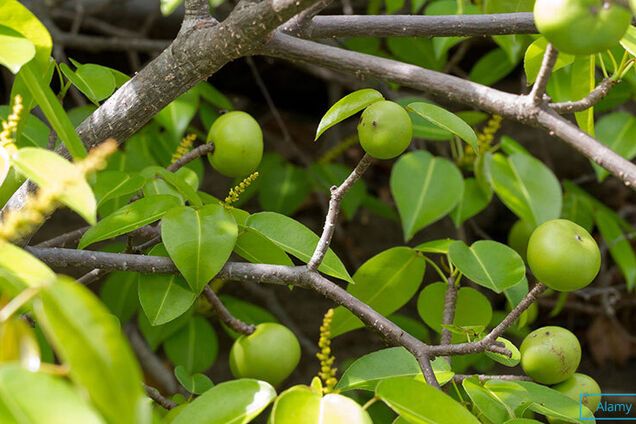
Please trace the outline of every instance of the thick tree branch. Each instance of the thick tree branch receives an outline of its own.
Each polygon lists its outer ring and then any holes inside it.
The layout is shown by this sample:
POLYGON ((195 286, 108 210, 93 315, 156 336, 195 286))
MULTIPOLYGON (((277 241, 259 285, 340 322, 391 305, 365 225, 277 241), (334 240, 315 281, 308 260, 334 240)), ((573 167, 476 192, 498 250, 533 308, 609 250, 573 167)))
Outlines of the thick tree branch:
POLYGON ((231 313, 225 306, 216 294, 213 289, 208 286, 205 286, 203 293, 205 297, 211 305, 214 311, 220 320, 230 328, 238 333, 247 335, 252 334, 255 330, 255 326, 244 322, 234 317, 231 313))
POLYGON ((327 252, 337 224, 337 220, 339 215, 341 202, 347 192, 360 178, 372 163, 373 159, 366 153, 351 173, 340 186, 333 186, 331 189, 331 198, 329 203, 329 207, 325 221, 323 231, 319 241, 307 266, 309 270, 314 271, 318 268, 327 252))
POLYGON ((565 113, 572 113, 586 110, 592 107, 602 100, 618 82, 618 81, 612 78, 606 78, 584 98, 576 101, 572 101, 556 103, 551 103, 549 106, 556 112, 560 114, 565 113))
MULTIPOLYGON (((327 38, 361 36, 370 37, 409 36, 478 36, 516 34, 534 34, 538 32, 535 26, 532 13, 510 13, 503 14, 459 15, 437 16, 402 15, 352 15, 318 16, 314 17, 309 24, 300 31, 300 35, 306 38, 327 38)), ((293 28, 283 28, 296 34, 293 28)))

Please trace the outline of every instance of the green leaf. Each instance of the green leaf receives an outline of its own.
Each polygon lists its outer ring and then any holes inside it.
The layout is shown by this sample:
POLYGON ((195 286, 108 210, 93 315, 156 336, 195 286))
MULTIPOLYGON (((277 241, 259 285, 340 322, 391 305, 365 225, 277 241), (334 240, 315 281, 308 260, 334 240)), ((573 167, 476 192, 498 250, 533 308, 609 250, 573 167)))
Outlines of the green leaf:
POLYGON ((450 215, 456 227, 459 227, 468 219, 476 215, 488 206, 492 198, 492 191, 486 192, 475 178, 468 178, 464 180, 464 190, 462 198, 450 215))
MULTIPOLYGON (((529 85, 535 82, 540 68, 547 45, 547 41, 545 37, 540 37, 531 44, 526 51, 524 58, 524 67, 526 75, 527 83, 529 85)), ((575 59, 575 56, 560 52, 553 68, 553 72, 573 63, 575 59)))
MULTIPOLYGON (((492 318, 492 306, 486 297, 478 291, 469 287, 461 287, 458 291, 456 303, 456 310, 453 322, 456 327, 487 326, 490 322, 492 318)), ((445 295, 447 288, 447 283, 438 282, 429 285, 424 288, 418 297, 417 306, 418 312, 420 316, 427 325, 437 332, 441 334, 442 326, 442 320, 445 301, 445 295)))
MULTIPOLYGON (((353 277, 355 283, 348 286, 347 291, 358 299, 362 301, 381 314, 386 316, 396 311, 410 300, 416 293, 422 281, 426 265, 424 257, 411 248, 405 247, 394 247, 378 254, 366 261, 356 272, 353 277)), ((364 326, 362 322, 348 310, 341 306, 335 309, 335 311, 331 326, 331 335, 334 337, 364 326)))
POLYGON ((110 239, 127 233, 151 223, 159 219, 169 210, 179 205, 179 200, 172 196, 166 195, 158 195, 141 199, 127 205, 108 216, 100 221, 83 235, 77 248, 82 249, 91 244, 104 240, 110 239))
POLYGON ((19 150, 12 156, 12 163, 18 171, 41 187, 60 192, 58 197, 61 202, 76 212, 88 222, 94 225, 96 218, 96 201, 91 189, 80 170, 61 156, 53 152, 38 148, 27 147, 19 150))
MULTIPOLYGON (((599 119, 596 125, 596 136, 599 141, 615 152, 629 160, 633 159, 636 155, 636 143, 633 142, 636 138, 636 118, 629 113, 620 111, 608 114, 599 119)), ((608 171, 598 165, 593 164, 593 166, 598 178, 601 182, 609 175, 608 171)))
POLYGON ((141 173, 146 178, 151 180, 144 188, 144 194, 147 196, 154 194, 170 194, 182 199, 186 200, 193 206, 198 207, 204 204, 196 191, 198 187, 198 178, 194 172, 186 168, 182 168, 176 172, 171 172, 159 166, 151 166, 144 169, 141 173), (161 186, 161 181, 154 179, 157 175, 168 184, 161 186), (152 189, 147 188, 151 185, 152 189))
MULTIPOLYGON (((577 100, 585 97, 596 87, 595 72, 595 55, 578 56, 572 65, 571 74, 571 87, 570 92, 572 97, 577 100)), ((579 127, 585 132, 594 137, 594 108, 591 107, 583 111, 575 113, 575 118, 579 127)))
POLYGON ((13 423, 28 424, 51 423, 67 423, 100 424, 104 422, 97 412, 90 406, 79 391, 61 377, 54 377, 46 374, 30 372, 16 364, 8 364, 0 367, 0 421, 9 424, 13 423))
POLYGON ((14 0, 4 0, 0 9, 0 24, 9 28, 19 33, 26 38, 31 41, 35 48, 35 61, 39 67, 45 67, 48 63, 52 48, 52 40, 48 31, 35 15, 30 12, 27 8, 18 1, 14 0))
POLYGON ((191 424, 200 423, 211 424, 248 423, 260 414, 276 397, 275 389, 266 382, 249 379, 238 379, 219 384, 204 393, 188 405, 174 420, 171 424, 191 424))
POLYGON ((267 172, 262 174, 261 178, 260 189, 258 193, 259 203, 263 209, 287 215, 291 215, 296 212, 311 192, 311 187, 306 170, 287 162, 284 166, 271 168, 267 172))
POLYGON ((22 69, 19 74, 23 79, 30 92, 51 125, 73 158, 81 158, 87 155, 86 148, 76 132, 61 104, 49 86, 43 82, 40 76, 40 72, 33 62, 28 62, 22 69))
POLYGON ((585 406, 581 406, 579 400, 573 400, 561 393, 555 390, 542 385, 527 381, 519 381, 515 383, 525 389, 528 393, 527 398, 531 403, 528 409, 537 413, 563 419, 574 419, 574 422, 579 422, 582 424, 594 420, 593 415, 585 406), (584 419, 577 419, 582 415, 584 419))
POLYGON ((113 170, 109 171, 104 171, 96 174, 95 181, 93 185, 93 191, 97 200, 97 206, 98 208, 105 202, 112 199, 137 192, 143 187, 145 180, 141 175, 120 171, 113 170))
POLYGON ((29 62, 35 55, 35 47, 31 41, 24 37, 18 32, 12 29, 2 25, 0 25, 0 64, 6 66, 13 74, 17 74, 23 65, 29 62))
POLYGON ((496 341, 503 343, 508 350, 512 353, 511 357, 498 353, 487 351, 485 353, 488 357, 499 363, 509 367, 514 367, 519 364, 521 357, 520 353, 516 346, 510 341, 502 337, 498 337, 496 341))
POLYGON ((158 113, 153 118, 162 125, 175 140, 181 139, 188 126, 196 114, 199 102, 199 98, 196 89, 191 89, 174 100, 158 113))
POLYGON ((167 16, 173 13, 183 2, 183 0, 160 0, 160 9, 163 16, 167 16))
POLYGON ((609 249, 611 255, 613 259, 619 267, 625 278, 628 289, 631 290, 636 286, 636 255, 630 243, 623 232, 620 226, 616 216, 613 212, 600 209, 594 215, 596 224, 609 249))
POLYGON ((576 223, 584 228, 589 232, 591 232, 594 225, 593 208, 589 200, 584 197, 568 191, 565 192, 563 199, 562 218, 568 219, 576 223))
MULTIPOLYGON (((320 238, 308 228, 299 222, 289 217, 272 212, 261 212, 251 215, 247 220, 246 225, 256 230, 287 252, 305 263, 309 261, 320 238)), ((326 274, 349 282, 353 281, 343 264, 331 249, 329 249, 318 269, 326 274)))
POLYGON ((449 247, 449 258, 456 267, 467 277, 476 283, 498 293, 519 283, 525 276, 526 269, 523 260, 517 252, 504 244, 490 240, 481 240, 474 243, 469 247, 463 241, 457 241, 449 247))
POLYGON ((219 109, 231 110, 233 109, 233 105, 230 99, 229 99, 222 93, 209 83, 202 81, 195 86, 201 98, 202 98, 209 103, 219 109))
POLYGON ((232 215, 222 206, 218 204, 209 204, 197 209, 186 207, 181 207, 170 210, 162 219, 161 232, 163 242, 171 258, 192 289, 196 294, 200 293, 208 282, 219 272, 230 256, 234 248, 238 234, 238 227, 232 215))
POLYGON ((54 272, 45 264, 24 250, 4 240, 0 240, 0 276, 7 278, 16 279, 25 287, 40 287, 48 285, 54 282, 57 278, 54 272))
POLYGON ((409 240, 420 230, 441 218, 452 210, 461 199, 463 192, 463 179, 461 173, 454 164, 445 159, 434 157, 426 151, 418 151, 405 154, 394 165, 391 173, 390 184, 392 194, 395 200, 402 223, 405 239, 409 240))
POLYGON ((141 332, 149 346, 153 351, 157 350, 161 343, 173 335, 187 324, 191 320, 193 307, 184 314, 173 320, 165 324, 156 326, 152 326, 144 313, 138 314, 138 325, 141 332))
POLYGON ((425 242, 415 247, 414 249, 423 253, 427 253, 442 254, 447 255, 449 246, 456 240, 445 238, 447 239, 442 239, 425 242))
POLYGON ((255 229, 248 227, 242 227, 241 231, 238 236, 234 249, 237 254, 243 258, 253 263, 259 263, 290 266, 293 266, 293 263, 283 249, 255 229))
POLYGON ((491 85, 499 81, 505 77, 516 68, 517 62, 511 61, 508 53, 500 48, 496 48, 481 57, 472 68, 468 77, 471 81, 485 85, 491 85))
POLYGON ((56 282, 42 288, 33 304, 37 319, 42 325, 48 338, 52 343, 63 364, 68 366, 70 378, 87 392, 95 405, 109 422, 137 424, 150 422, 150 410, 141 386, 142 374, 134 356, 123 335, 118 323, 98 299, 86 288, 67 277, 60 276, 56 282))
MULTIPOLYGON (((248 324, 254 324, 254 325, 267 322, 272 322, 277 323, 278 319, 267 310, 251 303, 228 295, 221 295, 220 298, 225 307, 229 310, 232 315, 238 319, 248 324)), ((229 336, 235 339, 241 335, 223 324, 223 328, 229 336)))
POLYGON ((387 37, 386 44, 393 55, 401 61, 422 67, 434 70, 441 70, 445 64, 446 60, 446 54, 439 57, 436 54, 433 40, 419 37, 387 37))
POLYGON ((416 113, 420 116, 441 128, 454 134, 472 146, 475 151, 479 151, 477 144, 477 137, 473 129, 464 121, 456 115, 438 106, 429 103, 421 102, 408 104, 407 109, 416 113))
POLYGON ((376 395, 386 403, 396 412, 413 424, 479 424, 479 420, 459 403, 443 392, 425 383, 408 378, 393 378, 382 381, 376 389, 376 395))
POLYGON ((107 276, 100 289, 100 297, 103 302, 114 315, 118 318, 121 323, 125 323, 131 319, 133 315, 137 310, 139 304, 137 290, 138 292, 138 274, 133 272, 113 272, 107 276))
POLYGON ((622 39, 620 41, 621 46, 626 50, 633 56, 636 56, 636 27, 630 25, 622 39))
POLYGON ((468 378, 463 380, 462 385, 472 402, 475 408, 485 417, 491 422, 501 423, 514 416, 514 412, 508 409, 503 402, 496 397, 489 391, 480 385, 478 378, 468 378))
MULTIPOLYGON (((395 377, 414 377, 419 376, 423 378, 421 369, 415 357, 403 347, 393 347, 384 349, 367 354, 357 359, 345 370, 336 387, 339 391, 362 390, 374 391, 379 383, 384 380, 395 377)), ((433 367, 438 383, 442 385, 450 381, 454 374, 447 362, 443 361, 433 361, 433 367)))
POLYGON ((486 165, 489 173, 491 185, 497 195, 507 207, 521 219, 535 226, 549 220, 558 218, 561 212, 562 200, 561 186, 552 171, 540 161, 530 156, 520 153, 515 153, 507 158, 501 154, 486 155, 486 165))
POLYGON ((398 313, 394 313, 388 317, 388 319, 405 331, 418 339, 427 343, 431 341, 430 331, 419 319, 413 318, 404 314, 398 313))
POLYGON ((205 318, 199 316, 195 316, 188 320, 187 324, 181 328, 167 339, 163 344, 166 355, 175 366, 181 365, 190 373, 202 372, 208 369, 215 361, 218 354, 218 341, 216 333, 212 326, 205 318))
MULTIPOLYGON (((190 309, 196 299, 196 294, 190 288, 185 280, 181 275, 173 274, 161 274, 159 273, 147 274, 138 273, 138 295, 140 303, 151 325, 155 326, 164 324, 177 318, 190 309)), ((149 253, 149 255, 158 256, 168 256, 167 252, 164 246, 160 244, 154 247, 149 253)))
POLYGON ((66 63, 61 63, 60 68, 66 77, 90 100, 96 104, 110 96, 114 91, 116 87, 115 77, 110 69, 99 65, 91 64, 83 64, 75 63, 77 68, 74 72, 66 63))
POLYGON ((191 374, 182 366, 180 365, 175 368, 174 373, 180 384, 190 393, 199 395, 212 388, 214 384, 210 378, 204 374, 199 373, 191 374))
POLYGON ((320 122, 316 133, 315 140, 317 140, 326 130, 353 115, 364 109, 371 104, 384 99, 381 93, 373 89, 361 89, 349 94, 338 101, 325 113, 320 122))

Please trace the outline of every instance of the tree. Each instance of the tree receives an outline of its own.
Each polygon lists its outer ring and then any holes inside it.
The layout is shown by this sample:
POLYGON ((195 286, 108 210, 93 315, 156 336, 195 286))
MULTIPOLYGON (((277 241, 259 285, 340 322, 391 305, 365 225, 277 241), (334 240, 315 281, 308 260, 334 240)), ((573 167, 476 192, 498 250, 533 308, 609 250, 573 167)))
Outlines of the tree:
MULTIPOLYGON (((532 422, 533 413, 570 423, 593 419, 594 395, 579 403, 577 380, 596 388, 592 379, 575 373, 582 353, 573 334, 559 327, 543 327, 529 334, 520 351, 510 339, 529 333, 533 310, 548 288, 532 275, 550 275, 545 282, 564 302, 567 291, 590 284, 598 272, 601 254, 590 232, 602 241, 603 262, 615 261, 630 293, 636 284, 636 257, 628 240, 632 224, 571 181, 559 181, 551 169, 511 138, 494 139, 503 118, 547 131, 590 160, 600 182, 610 174, 629 187, 636 185, 631 114, 614 111, 595 120, 594 108, 612 92, 631 99, 636 28, 628 27, 607 51, 578 56, 558 52, 548 39, 536 33, 531 2, 486 1, 483 5, 443 0, 427 3, 423 15, 319 15, 330 1, 293 0, 241 1, 221 23, 211 16, 207 0, 185 0, 185 18, 174 41, 78 35, 58 29, 42 5, 32 4, 33 13, 16 0, 0 4, 0 62, 15 75, 0 137, 0 198, 5 202, 0 227, 0 359, 0 416, 3 422, 89 422, 146 423, 155 415, 164 422, 214 423, 245 422, 268 415, 271 422, 371 422, 372 405, 384 405, 391 422, 479 423, 532 422), (359 87, 332 104, 315 131, 317 143, 327 130, 362 112, 358 133, 365 153, 352 170, 332 160, 353 143, 345 141, 302 169, 270 154, 262 158, 262 129, 246 112, 229 112, 220 119, 218 111, 234 109, 230 101, 205 80, 232 60, 255 55, 269 56, 353 76, 389 82, 392 89, 359 87), (218 293, 224 282, 280 285, 312 291, 338 305, 325 314, 319 342, 320 373, 313 381, 291 387, 283 383, 297 365, 302 348, 296 336, 266 310, 218 293), (368 259, 352 273, 330 245, 341 219, 352 219, 361 206, 400 220, 406 246, 394 246, 368 259), (458 228, 487 207, 496 196, 518 218, 508 243, 443 239, 414 243, 415 235, 447 215, 458 228), (54 62, 52 38, 58 45, 162 52, 132 77, 102 65, 54 62), (338 376, 330 342, 362 326, 379 334, 390 347, 362 356, 338 376), (471 36, 492 36, 498 47, 478 60, 467 79, 442 72, 449 51, 471 36), (29 240, 60 205, 70 208, 90 224, 34 246, 29 240), (211 311, 234 341, 228 366, 236 378, 215 386, 205 372, 216 360, 220 342, 208 317, 211 311), (318 235, 292 216, 311 191, 328 192, 322 232, 318 235), (379 164, 390 164, 390 192, 397 211, 368 194, 362 179, 379 164), (239 179, 223 201, 199 189, 206 155, 216 171, 239 179), (463 374, 454 357, 467 357, 513 367, 520 363, 527 374, 463 374), (530 93, 515 95, 490 87, 523 60, 530 93), (451 154, 444 158, 414 145, 404 152, 410 138, 447 141, 451 154), (69 91, 95 104, 74 127, 79 112, 64 111, 63 100, 69 91), (476 110, 454 113, 428 99, 399 95, 406 88, 476 110), (415 297, 421 322, 393 315, 415 297), (549 357, 555 346, 567 352, 568 368, 554 375, 560 356, 549 357), (257 193, 263 210, 248 212, 240 206, 257 193), (55 273, 52 269, 93 270, 76 279, 55 273), (358 38, 344 48, 314 40, 358 38), (421 286, 427 266, 440 282, 421 286), (537 252, 562 243, 545 261, 537 252), (99 295, 86 286, 105 277, 99 295), (509 310, 493 319, 493 310, 504 301, 509 310), (30 113, 37 106, 48 125, 30 113), (440 335, 438 343, 425 335, 429 329, 440 335), (385 52, 374 42, 387 37, 385 52), (59 91, 51 89, 51 79, 60 81, 59 91), (559 272, 573 284, 559 284, 559 272), (574 114, 575 123, 561 115, 574 114)), ((170 13, 180 2, 162 1, 163 12, 170 13)), ((611 6, 624 14, 628 5, 615 0, 611 6)), ((606 266, 597 279, 608 278, 606 266)), ((425 5, 412 3, 414 13, 425 5)))

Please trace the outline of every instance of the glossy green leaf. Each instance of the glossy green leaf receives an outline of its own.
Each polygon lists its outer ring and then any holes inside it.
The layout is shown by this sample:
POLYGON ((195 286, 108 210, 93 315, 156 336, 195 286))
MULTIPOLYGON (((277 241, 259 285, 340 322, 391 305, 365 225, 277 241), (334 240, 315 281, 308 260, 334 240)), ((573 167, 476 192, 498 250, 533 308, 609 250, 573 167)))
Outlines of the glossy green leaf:
POLYGON ((182 137, 191 121, 196 114, 199 102, 199 99, 195 89, 191 89, 174 100, 158 113, 153 118, 164 127, 174 139, 178 140, 182 137))
POLYGON ((162 219, 161 232, 163 242, 171 258, 192 289, 196 294, 200 293, 208 282, 219 272, 230 256, 234 248, 238 234, 238 227, 232 215, 222 206, 218 204, 209 204, 197 209, 186 207, 176 208, 168 212, 162 219))
POLYGON ((636 27, 630 25, 627 30, 620 42, 621 46, 626 50, 633 56, 636 56, 636 27))
POLYGON ((446 239, 442 239, 425 242, 415 247, 414 249, 423 253, 446 254, 448 253, 448 248, 455 240, 447 238, 446 239))
MULTIPOLYGON (((138 297, 143 310, 151 325, 155 326, 164 324, 175 319, 183 314, 190 309, 196 299, 196 293, 193 292, 183 277, 177 274, 162 274, 158 273, 148 274, 140 274, 138 276, 138 297)), ((156 245, 149 253, 149 255, 158 256, 168 256, 166 249, 163 245, 156 245)))
POLYGON ((376 390, 376 395, 386 403, 396 412, 413 424, 479 424, 478 420, 462 405, 440 390, 423 382, 407 378, 394 378, 381 381, 376 390))
POLYGON ((0 276, 7 278, 16 279, 25 287, 40 287, 48 285, 52 283, 56 280, 56 275, 48 266, 24 250, 4 240, 0 240, 0 276))
POLYGON ((113 272, 108 275, 100 288, 100 297, 103 302, 114 315, 118 318, 121 323, 125 323, 130 320, 138 308, 139 304, 137 290, 138 292, 138 274, 133 272, 113 272))
POLYGON ((160 0, 160 9, 163 16, 167 16, 173 13, 183 2, 183 0, 160 0))
POLYGON ((263 209, 279 213, 290 216, 293 215, 307 198, 311 191, 311 187, 306 170, 287 162, 284 166, 271 168, 260 176, 261 180, 260 188, 258 194, 259 203, 263 209))
POLYGON ((417 232, 446 215, 456 206, 461 199, 464 190, 462 175, 455 165, 448 160, 433 156, 424 150, 405 154, 394 165, 391 174, 390 182, 391 192, 395 200, 402 223, 405 240, 410 240, 417 232))
POLYGON ((95 182, 92 186, 97 202, 98 209, 104 202, 112 199, 137 192, 143 187, 145 180, 141 175, 121 171, 111 170, 98 173, 95 178, 95 182))
POLYGON ((467 378, 462 381, 462 386, 470 398, 475 408, 485 417, 491 422, 497 423, 501 423, 514 416, 514 412, 509 410, 504 403, 483 387, 482 387, 477 378, 467 378))
POLYGON ((101 220, 84 234, 81 239, 78 246, 81 249, 96 242, 109 239, 125 234, 158 220, 169 210, 179 205, 179 200, 172 196, 166 195, 159 195, 141 199, 127 205, 101 220))
POLYGON ((35 47, 32 42, 16 31, 6 26, 0 25, 0 65, 3 65, 9 69, 13 74, 17 74, 23 65, 29 62, 35 55, 35 47))
MULTIPOLYGON (((355 283, 348 286, 347 291, 358 299, 362 301, 378 312, 386 316, 394 312, 404 305, 414 296, 421 284, 426 266, 424 257, 409 247, 394 247, 377 254, 364 263, 356 272, 353 277, 355 283)), ((334 315, 331 326, 331 335, 334 337, 355 329, 363 327, 363 323, 348 310, 341 306, 335 309, 334 315)))
POLYGON ((513 71, 518 66, 516 61, 511 61, 508 53, 504 50, 500 48, 496 48, 481 57, 472 68, 469 74, 469 79, 474 82, 485 85, 491 85, 501 80, 513 71))
POLYGON ((464 121, 456 115, 434 104, 422 102, 408 104, 407 109, 416 113, 420 116, 441 128, 454 134, 472 146, 478 152, 477 141, 477 137, 473 129, 464 121))
POLYGON ((47 63, 51 54, 52 46, 52 39, 47 29, 34 14, 18 1, 14 0, 4 0, 0 9, 0 24, 11 29, 19 33, 30 41, 35 48, 35 62, 37 62, 37 66, 44 67, 47 63))
MULTIPOLYGON (((540 37, 531 44, 526 51, 524 58, 524 67, 526 75, 527 83, 529 85, 535 82, 540 68, 547 45, 547 41, 544 37, 540 37)), ((575 56, 563 53, 559 53, 557 60, 553 68, 553 72, 558 70, 574 62, 575 56)))
POLYGON ((414 318, 401 313, 395 313, 387 317, 388 319, 405 331, 418 339, 427 343, 431 342, 430 332, 428 328, 418 319, 414 318))
POLYGON ((165 324, 154 326, 151 325, 145 314, 141 313, 137 314, 138 320, 138 326, 140 331, 148 345, 155 352, 161 344, 167 339, 173 335, 187 324, 191 319, 194 307, 184 314, 173 320, 165 324))
POLYGON ((198 207, 203 205, 203 201, 196 191, 198 187, 198 178, 194 172, 185 168, 173 173, 159 166, 151 166, 144 169, 141 174, 151 181, 144 187, 144 194, 147 196, 151 194, 170 194, 189 202, 193 206, 198 207), (160 181, 155 178, 159 177, 168 184, 161 186, 160 181), (147 187, 152 184, 155 184, 154 190, 147 187))
POLYGON ((515 383, 527 391, 528 395, 527 399, 532 401, 528 409, 537 413, 554 417, 575 419, 575 422, 579 422, 583 424, 590 421, 590 417, 593 422, 593 415, 585 406, 581 406, 579 400, 573 400, 561 393, 548 387, 527 381, 519 381, 515 383), (584 419, 578 419, 581 415, 584 419))
MULTIPOLYGON (((461 287, 458 291, 456 303, 456 310, 453 322, 454 325, 459 327, 478 326, 487 326, 490 322, 492 318, 492 306, 486 297, 478 291, 469 287, 461 287)), ((445 301, 445 295, 447 288, 447 283, 438 282, 429 285, 424 288, 418 297, 417 306, 418 312, 420 316, 427 325, 440 334, 442 328, 442 320, 445 301)))
MULTIPOLYGON (((596 136, 599 141, 611 149, 615 152, 629 160, 633 159, 636 155, 636 143, 633 142, 636 138, 636 118, 630 113, 618 111, 608 114, 599 119, 596 125, 596 136)), ((599 165, 593 164, 596 173, 599 181, 603 181, 610 173, 599 165)))
POLYGON ((520 143, 511 137, 506 135, 502 135, 500 139, 500 143, 501 149, 508 155, 512 155, 516 153, 520 153, 532 156, 520 143))
POLYGON ((334 104, 330 108, 324 115, 321 120, 317 129, 315 139, 316 140, 329 128, 361 111, 371 104, 384 99, 381 93, 373 89, 361 89, 347 95, 334 104))
POLYGON ((21 173, 41 187, 59 191, 59 200, 64 204, 76 212, 91 224, 95 223, 96 217, 96 201, 92 191, 81 172, 72 164, 61 156, 53 152, 42 149, 29 147, 18 150, 12 157, 12 162, 15 168, 21 173), (63 184, 61 191, 59 184, 63 184))
POLYGON ((90 100, 96 104, 110 96, 114 91, 116 87, 115 77, 109 68, 103 67, 99 65, 91 64, 76 64, 77 68, 74 72, 66 63, 60 63, 60 69, 69 81, 70 81, 90 100))
POLYGON ((449 247, 449 258, 460 271, 474 282, 498 293, 520 282, 525 276, 526 269, 523 260, 517 252, 504 244, 490 240, 481 240, 474 243, 469 247, 463 241, 457 241, 449 247))
MULTIPOLYGON (((251 215, 248 219, 246 223, 249 227, 253 228, 268 238, 285 251, 304 262, 309 261, 320 238, 308 228, 299 222, 289 217, 272 212, 261 212, 251 215)), ((349 282, 353 281, 343 264, 330 248, 318 269, 326 274, 349 282)))
MULTIPOLYGON (((227 295, 221 295, 220 298, 225 307, 228 309, 233 316, 242 321, 249 324, 258 324, 268 322, 278 322, 278 319, 267 310, 249 302, 227 295)), ((223 328, 229 336, 235 339, 241 335, 223 324, 223 328)))
POLYGON ((626 237, 617 220, 617 216, 612 212, 602 209, 598 209, 594 216, 596 224, 609 249, 612 258, 620 268, 625 278, 628 289, 632 290, 636 285, 636 255, 630 242, 626 237))
POLYGON ((434 43, 432 39, 417 37, 387 37, 386 44, 392 54, 401 61, 425 68, 435 70, 442 70, 445 63, 446 55, 439 57, 436 55, 434 43))
POLYGON ((486 163, 492 187, 497 195, 507 207, 521 219, 533 225, 537 226, 546 221, 558 218, 561 212, 562 200, 561 186, 552 171, 540 161, 526 154, 516 153, 506 158, 500 154, 486 156, 486 163))
POLYGON ((52 343, 63 364, 68 365, 70 378, 87 392, 96 406, 109 423, 136 424, 150 422, 149 405, 142 390, 142 373, 118 323, 98 299, 88 289, 67 277, 60 276, 56 282, 42 288, 34 304, 37 319, 42 325, 48 338, 52 343))
POLYGON ((492 198, 492 191, 486 192, 475 178, 468 178, 464 180, 464 189, 462 198, 450 215, 456 227, 459 227, 468 219, 476 215, 488 206, 492 198))
MULTIPOLYGON (((574 100, 582 99, 588 95, 596 86, 596 81, 595 77, 596 73, 595 59, 595 55, 577 56, 572 65, 571 72, 571 86, 570 93, 574 100)), ((582 130, 592 136, 594 136, 594 108, 592 107, 582 111, 575 113, 575 118, 578 125, 582 130)))
MULTIPOLYGON (((374 391, 379 383, 384 380, 395 377, 419 376, 423 378, 421 369, 415 357, 403 347, 393 347, 384 349, 367 354, 357 359, 345 370, 336 387, 339 391, 362 390, 374 391)), ((454 374, 445 360, 439 361, 435 360, 432 364, 436 378, 441 386, 451 380, 454 374)))
POLYGON ((49 86, 43 81, 39 75, 40 72, 34 62, 30 62, 22 68, 19 74, 23 79, 30 92, 51 125, 70 153, 75 158, 81 158, 87 155, 86 148, 76 132, 61 104, 49 86))
POLYGON ((292 266, 294 264, 282 248, 256 230, 250 227, 243 227, 238 236, 234 250, 241 257, 253 263, 263 263, 268 264, 292 266))
POLYGON ((233 110, 233 105, 230 99, 229 99, 212 85, 208 82, 202 81, 195 86, 201 98, 217 108, 222 109, 229 110, 233 110))
POLYGON ((503 343, 508 350, 512 353, 511 357, 498 353, 487 351, 485 353, 488 357, 499 363, 509 367, 513 367, 519 364, 521 357, 520 353, 516 346, 510 341, 502 337, 498 337, 496 341, 503 343))
POLYGON ((231 423, 242 424, 250 422, 262 412, 276 397, 275 389, 266 382, 249 379, 238 379, 219 384, 207 391, 187 406, 174 420, 171 424, 195 424, 199 423, 212 424, 226 424, 231 423))
POLYGON ((31 372, 17 365, 9 364, 0 367, 0 422, 8 424, 72 423, 93 424, 105 423, 100 416, 86 401, 78 390, 62 378, 40 373, 31 372))
POLYGON ((568 219, 576 223, 584 228, 589 232, 591 232, 594 225, 593 209, 591 203, 584 197, 568 191, 567 190, 563 197, 562 218, 568 219))
POLYGON ((181 365, 190 373, 202 372, 208 369, 215 361, 218 354, 218 341, 216 333, 212 326, 205 318, 199 316, 195 316, 188 320, 187 324, 181 328, 167 339, 163 344, 166 355, 175 366, 181 365))
POLYGON ((201 373, 190 374, 183 366, 180 365, 175 368, 174 372, 175 376, 179 382, 188 392, 199 395, 212 388, 214 384, 210 378, 206 375, 201 373))

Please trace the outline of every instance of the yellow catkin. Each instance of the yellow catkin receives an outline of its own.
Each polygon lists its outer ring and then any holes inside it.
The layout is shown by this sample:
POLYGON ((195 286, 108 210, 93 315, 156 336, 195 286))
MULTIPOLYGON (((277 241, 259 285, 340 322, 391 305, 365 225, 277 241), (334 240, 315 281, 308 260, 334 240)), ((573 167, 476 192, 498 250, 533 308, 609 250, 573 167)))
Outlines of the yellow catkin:
POLYGON ((324 316, 322 324, 320 328, 320 336, 318 344, 320 350, 316 355, 320 362, 320 369, 318 376, 323 382, 323 391, 325 394, 333 392, 337 381, 336 375, 337 369, 333 367, 335 360, 331 350, 331 325, 334 314, 334 309, 329 309, 324 316))
POLYGON ((0 145, 6 149, 12 151, 16 150, 15 144, 16 132, 20 121, 21 113, 23 109, 22 98, 20 95, 16 95, 14 99, 14 103, 11 114, 7 118, 7 120, 2 122, 2 130, 0 133, 0 145))
POLYGON ((68 185, 73 183, 76 178, 83 178, 88 174, 101 170, 106 166, 106 159, 117 150, 117 144, 114 140, 110 139, 93 148, 85 158, 74 164, 79 174, 63 176, 59 181, 49 183, 39 189, 36 193, 29 195, 22 209, 18 210, 11 210, 6 213, 0 223, 0 239, 9 241, 20 239, 34 228, 43 223, 47 217, 56 209, 59 204, 58 199, 68 185))
POLYGON ((322 164, 326 164, 331 162, 335 159, 343 154, 347 150, 353 146, 358 142, 357 134, 352 134, 344 139, 326 152, 318 159, 317 163, 322 164))
POLYGON ((259 174, 258 172, 254 172, 243 180, 237 185, 232 188, 229 192, 227 196, 224 201, 225 206, 230 206, 234 203, 238 202, 241 194, 258 178, 259 174))
POLYGON ((171 160, 171 164, 173 164, 190 151, 194 142, 196 139, 196 134, 188 134, 182 139, 179 145, 173 154, 171 160))
MULTIPOLYGON (((493 114, 490 118, 482 130, 477 135, 477 141, 479 153, 482 154, 490 150, 495 136, 501 127, 502 119, 501 115, 493 114)), ((464 154, 458 162, 460 166, 471 167, 475 159, 476 155, 472 146, 466 145, 464 148, 464 154)))

